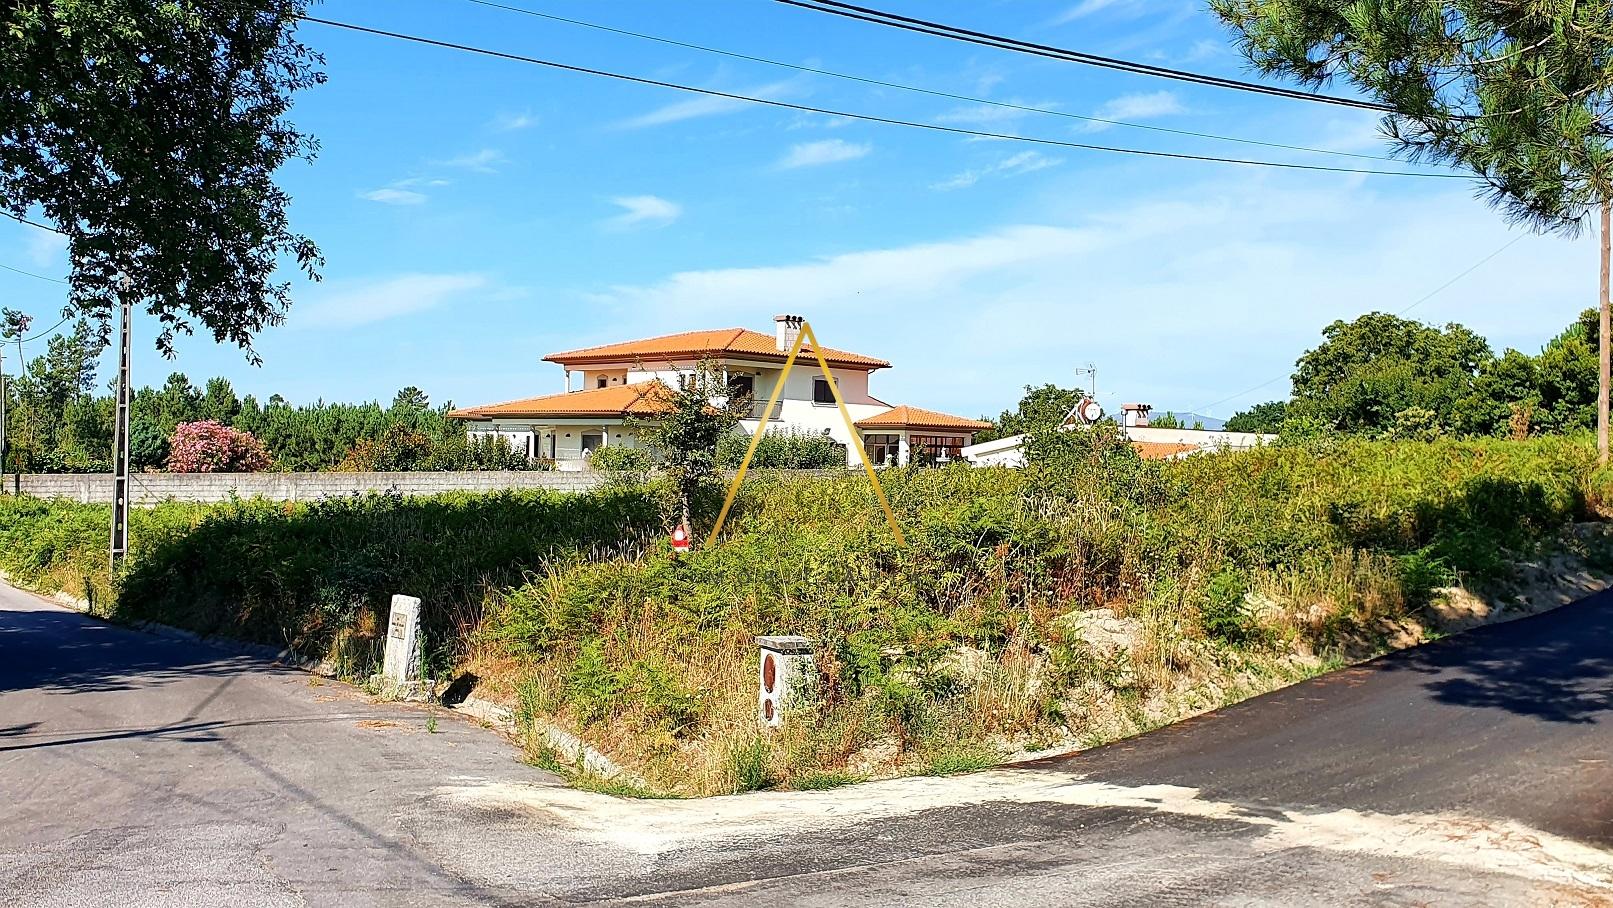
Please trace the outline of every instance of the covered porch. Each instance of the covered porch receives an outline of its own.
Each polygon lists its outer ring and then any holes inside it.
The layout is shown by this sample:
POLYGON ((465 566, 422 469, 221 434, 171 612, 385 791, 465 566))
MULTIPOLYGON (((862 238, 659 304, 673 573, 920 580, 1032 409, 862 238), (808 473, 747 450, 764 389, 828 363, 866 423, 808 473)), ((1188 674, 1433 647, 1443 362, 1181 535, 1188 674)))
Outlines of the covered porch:
POLYGON ((971 443, 975 432, 989 428, 989 423, 908 406, 899 406, 856 423, 871 463, 877 466, 937 465, 961 459, 961 449, 971 443))

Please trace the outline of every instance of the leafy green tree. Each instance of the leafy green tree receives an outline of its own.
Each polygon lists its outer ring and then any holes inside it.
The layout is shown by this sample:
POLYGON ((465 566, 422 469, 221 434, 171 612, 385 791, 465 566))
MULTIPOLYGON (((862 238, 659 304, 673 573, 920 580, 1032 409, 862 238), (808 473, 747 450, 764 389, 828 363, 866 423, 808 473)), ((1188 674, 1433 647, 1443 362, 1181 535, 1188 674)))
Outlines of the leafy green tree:
POLYGON ((1049 383, 1039 386, 1026 385, 1021 399, 1015 409, 1004 411, 994 420, 982 416, 983 421, 993 422, 993 428, 974 434, 975 444, 1032 431, 1043 426, 1059 424, 1087 394, 1079 389, 1065 389, 1049 383))
MULTIPOLYGON (((1608 274, 1609 199, 1613 199, 1613 132, 1607 121, 1613 110, 1613 0, 1378 0, 1374 3, 1330 0, 1211 0, 1211 9, 1232 29, 1244 55, 1261 71, 1319 87, 1341 77, 1389 109, 1381 128, 1397 150, 1411 158, 1456 166, 1474 174, 1507 219, 1541 230, 1575 234, 1599 206, 1603 223, 1602 274, 1608 274)), ((1599 370, 1600 412, 1605 413, 1610 377, 1599 370)), ((1599 417, 1601 459, 1608 459, 1606 415, 1599 417)), ((1604 277, 1600 320, 1607 334, 1609 291, 1604 277)))
POLYGON ((156 347, 170 355, 175 334, 202 327, 219 342, 236 343, 256 362, 250 343, 260 328, 280 323, 290 302, 288 282, 276 281, 276 268, 288 257, 308 276, 316 276, 320 255, 312 242, 288 229, 288 195, 273 183, 274 172, 291 158, 311 159, 316 143, 286 120, 293 93, 323 81, 319 56, 293 38, 307 0, 187 0, 183 3, 142 0, 23 0, 0 5, 0 210, 22 218, 37 206, 67 238, 72 268, 70 304, 107 328, 115 295, 128 293, 164 324, 156 347))
POLYGON ((1268 401, 1239 412, 1229 418, 1225 424, 1225 429, 1230 432, 1275 433, 1279 431, 1286 416, 1287 405, 1286 401, 1268 401))
POLYGON ((1182 421, 1172 412, 1167 412, 1162 415, 1151 419, 1150 424, 1151 427, 1167 429, 1181 429, 1185 427, 1182 421))
POLYGON ((707 363, 702 364, 681 378, 676 389, 668 388, 659 395, 656 415, 639 421, 638 436, 655 455, 676 496, 677 521, 688 527, 693 504, 708 488, 718 472, 717 451, 724 436, 734 431, 740 420, 750 412, 751 401, 748 395, 731 395, 720 373, 707 363))
POLYGON ((1514 420, 1522 413, 1531 423, 1541 406, 1539 371, 1536 360, 1514 349, 1506 349, 1501 356, 1490 360, 1483 365, 1475 379, 1471 395, 1458 403, 1452 422, 1458 431, 1471 435, 1506 435, 1512 432, 1514 420))
POLYGON ((1344 433, 1378 433, 1395 424, 1396 415, 1411 407, 1433 412, 1441 429, 1456 431, 1458 403, 1472 396, 1476 372, 1493 356, 1486 341, 1462 325, 1451 324, 1442 329, 1383 313, 1369 313, 1350 322, 1336 321, 1323 330, 1324 343, 1300 356, 1292 377, 1293 395, 1286 416, 1313 419, 1344 433))

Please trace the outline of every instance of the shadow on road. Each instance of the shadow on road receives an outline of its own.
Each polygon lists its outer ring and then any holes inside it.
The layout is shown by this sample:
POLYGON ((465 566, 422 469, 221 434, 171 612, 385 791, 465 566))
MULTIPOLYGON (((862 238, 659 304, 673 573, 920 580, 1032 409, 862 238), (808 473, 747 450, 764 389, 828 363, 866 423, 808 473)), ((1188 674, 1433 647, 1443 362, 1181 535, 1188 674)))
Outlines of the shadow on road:
POLYGON ((1595 723, 1613 708, 1613 594, 1603 593, 1535 618, 1477 629, 1451 640, 1398 653, 1378 661, 1383 670, 1419 672, 1433 676, 1423 686, 1437 702, 1464 707, 1498 709, 1551 723, 1595 723))
POLYGON ((187 677, 224 675, 249 665, 260 671, 278 671, 277 667, 246 657, 231 657, 209 652, 205 647, 155 638, 140 639, 139 645, 130 645, 129 631, 53 607, 34 610, 0 609, 0 657, 6 664, 0 675, 0 693, 17 690, 108 692, 162 684, 187 677))

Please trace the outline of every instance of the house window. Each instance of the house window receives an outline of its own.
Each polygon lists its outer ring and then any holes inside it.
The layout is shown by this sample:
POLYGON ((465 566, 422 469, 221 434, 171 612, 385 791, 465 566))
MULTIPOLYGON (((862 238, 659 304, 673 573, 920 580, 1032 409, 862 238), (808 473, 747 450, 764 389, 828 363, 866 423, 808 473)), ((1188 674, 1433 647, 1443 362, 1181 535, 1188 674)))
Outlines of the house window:
POLYGON ((602 389, 606 388, 609 382, 608 378, 604 376, 597 377, 597 388, 602 389))
POLYGON ((870 461, 875 466, 893 466, 899 463, 900 442, 898 434, 869 434, 864 436, 864 445, 870 461))
POLYGON ((729 375, 727 386, 730 397, 754 397, 754 376, 748 375, 729 375))
POLYGON ((813 395, 813 402, 818 405, 835 404, 835 398, 828 381, 822 378, 814 378, 813 395))
POLYGON ((964 438, 956 436, 915 435, 910 438, 910 459, 912 463, 934 464, 944 457, 948 462, 960 459, 964 438))

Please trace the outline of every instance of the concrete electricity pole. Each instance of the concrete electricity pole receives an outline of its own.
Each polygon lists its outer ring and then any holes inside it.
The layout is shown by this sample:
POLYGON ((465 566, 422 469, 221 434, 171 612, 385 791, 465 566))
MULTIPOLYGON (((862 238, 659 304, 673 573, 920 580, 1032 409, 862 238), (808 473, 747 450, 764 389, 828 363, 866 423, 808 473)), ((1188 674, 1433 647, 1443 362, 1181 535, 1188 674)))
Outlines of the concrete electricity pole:
POLYGON ((130 279, 125 275, 119 279, 120 320, 119 367, 115 416, 113 462, 113 506, 110 549, 110 564, 114 579, 127 551, 127 522, 129 502, 129 433, 131 330, 131 306, 129 296, 130 279))
POLYGON ((1601 466, 1609 463, 1609 411, 1610 375, 1613 371, 1613 356, 1610 352, 1610 322, 1613 318, 1610 314, 1610 267, 1610 222, 1613 218, 1613 201, 1604 200, 1601 210, 1600 258, 1599 349, 1599 374, 1597 408, 1597 429, 1598 461, 1601 466))
POLYGON ((0 478, 3 478, 6 463, 8 418, 7 413, 7 392, 4 372, 3 355, 3 345, 0 345, 0 478))

